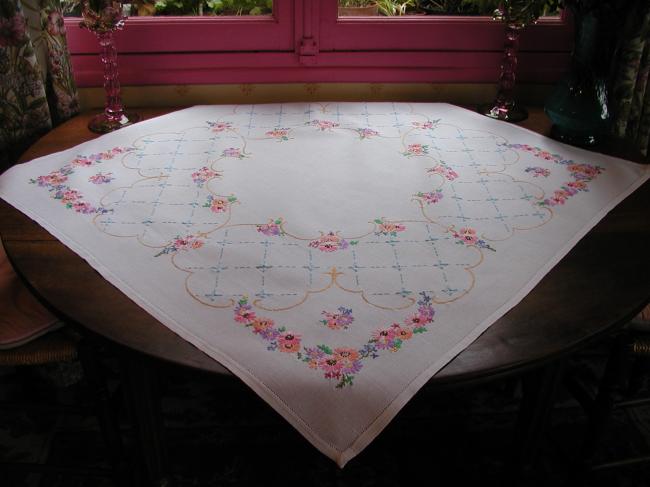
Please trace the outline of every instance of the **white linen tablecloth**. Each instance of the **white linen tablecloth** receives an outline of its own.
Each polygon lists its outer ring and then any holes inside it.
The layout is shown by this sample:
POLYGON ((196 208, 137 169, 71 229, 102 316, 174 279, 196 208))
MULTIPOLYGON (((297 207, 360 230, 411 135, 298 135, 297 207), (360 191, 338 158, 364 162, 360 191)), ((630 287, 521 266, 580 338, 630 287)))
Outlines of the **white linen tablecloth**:
POLYGON ((315 103, 194 107, 131 126, 70 149, 14 167, 0 178, 0 197, 36 220, 158 320, 230 369, 281 414, 315 446, 342 466, 369 444, 425 382, 526 295, 592 226, 649 177, 642 166, 563 145, 534 133, 444 104, 358 103, 315 103))

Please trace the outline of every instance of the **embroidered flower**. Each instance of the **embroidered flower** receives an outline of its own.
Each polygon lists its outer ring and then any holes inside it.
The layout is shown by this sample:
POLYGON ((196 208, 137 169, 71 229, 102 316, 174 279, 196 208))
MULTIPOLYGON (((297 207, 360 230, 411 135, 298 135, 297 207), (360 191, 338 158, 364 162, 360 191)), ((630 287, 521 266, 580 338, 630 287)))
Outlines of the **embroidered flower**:
POLYGON ((257 231, 267 236, 277 236, 284 235, 284 231, 283 231, 281 226, 284 221, 280 218, 274 220, 269 220, 269 222, 265 224, 260 224, 256 226, 257 231))
MULTIPOLYGON (((332 348, 321 343, 315 347, 304 347, 301 352, 301 336, 287 330, 283 327, 277 328, 273 320, 256 315, 246 297, 240 298, 234 309, 234 320, 248 327, 252 328, 252 332, 266 342, 268 351, 277 351, 287 354, 292 354, 311 369, 321 371, 324 378, 337 380, 336 388, 352 386, 355 375, 363 368, 363 360, 379 358, 381 351, 396 352, 402 347, 403 343, 413 338, 415 334, 427 332, 426 325, 433 321, 434 312, 431 299, 426 293, 422 292, 418 303, 418 312, 413 316, 419 316, 419 320, 411 320, 408 325, 393 324, 389 327, 376 330, 366 344, 359 349, 344 347, 332 348)), ((353 321, 350 308, 338 307, 338 313, 322 312, 325 319, 320 322, 325 325, 335 327, 345 327, 353 321)))
POLYGON ((333 356, 341 366, 341 371, 346 374, 354 374, 361 370, 362 366, 360 360, 360 355, 357 350, 350 348, 336 348, 334 351, 333 356))
POLYGON ((32 184, 36 184, 41 187, 50 187, 60 185, 67 181, 68 179, 67 175, 71 173, 71 170, 65 171, 63 169, 58 171, 54 171, 47 175, 39 176, 35 179, 31 179, 30 182, 32 184))
POLYGON ((458 231, 452 230, 452 235, 457 239, 456 243, 465 245, 470 246, 474 246, 488 250, 495 251, 488 243, 481 239, 477 236, 475 229, 467 227, 461 229, 458 231))
POLYGON ((441 189, 437 189, 430 192, 424 193, 419 191, 415 196, 421 199, 428 205, 437 203, 443 198, 443 194, 441 189))
POLYGON ((349 325, 354 321, 352 314, 352 309, 343 307, 339 307, 337 312, 331 313, 333 312, 322 311, 321 313, 325 318, 319 322, 333 330, 348 329, 349 325))
POLYGON ((405 152, 402 152, 402 154, 409 157, 414 156, 420 156, 428 154, 428 145, 416 144, 409 144, 405 152))
POLYGON ((87 167, 92 165, 96 163, 100 163, 103 161, 110 160, 119 155, 134 150, 133 148, 125 147, 115 147, 104 152, 97 153, 86 156, 79 156, 72 160, 70 164, 75 167, 87 167))
POLYGON ((92 183, 97 185, 101 184, 105 184, 109 183, 115 179, 112 174, 113 173, 102 173, 100 172, 96 174, 91 176, 90 176, 88 180, 92 183))
POLYGON ((437 119, 432 121, 431 120, 424 122, 412 122, 412 124, 415 128, 422 129, 432 129, 436 123, 437 124, 440 120, 441 119, 437 119))
POLYGON ((318 127, 321 131, 330 130, 334 128, 339 127, 339 123, 331 121, 323 120, 313 120, 309 122, 306 122, 306 125, 310 125, 316 127, 318 127))
POLYGON ((252 306, 247 303, 247 299, 244 298, 240 300, 235 308, 234 318, 236 322, 246 324, 250 324, 256 321, 256 313, 252 311, 252 306))
POLYGON ((187 251, 196 249, 200 248, 204 245, 204 241, 200 238, 196 236, 192 235, 188 235, 184 237, 178 236, 174 239, 165 247, 157 254, 153 257, 159 257, 159 256, 177 252, 180 251, 187 251))
POLYGON ((383 219, 375 219, 374 222, 377 226, 377 230, 375 231, 375 235, 379 236, 380 235, 397 237, 397 233, 402 232, 406 230, 406 226, 400 223, 396 223, 387 221, 383 219))
POLYGON ((432 174, 437 174, 450 181, 456 180, 459 176, 455 171, 446 165, 442 163, 434 167, 427 170, 427 173, 432 174))
POLYGON ((285 353, 295 353, 299 351, 300 347, 301 339, 300 335, 297 335, 291 332, 284 332, 277 337, 278 346, 278 350, 285 353))
POLYGON ((596 176, 602 173, 602 168, 598 166, 595 166, 587 164, 571 164, 567 166, 567 169, 575 179, 580 180, 591 180, 596 176))
POLYGON ((348 248, 349 244, 346 240, 333 232, 329 232, 328 234, 323 234, 320 238, 313 240, 309 243, 309 247, 316 248, 321 251, 326 252, 333 252, 339 250, 343 250, 348 248))
POLYGON ((527 167, 525 170, 526 173, 532 173, 532 177, 537 177, 541 176, 546 178, 550 176, 551 173, 549 169, 535 166, 536 167, 527 167))
POLYGON ((380 134, 377 131, 369 128, 359 128, 355 130, 359 135, 360 139, 368 139, 375 136, 377 136, 380 134))
POLYGON ((246 157, 242 152, 241 148, 237 148, 229 147, 231 148, 227 148, 222 151, 222 157, 230 157, 239 159, 243 159, 246 157))
POLYGON ((265 135, 269 137, 273 138, 280 142, 289 140, 289 135, 290 129, 286 128, 277 128, 270 131, 267 131, 265 135))
POLYGON ((232 123, 230 122, 212 122, 208 121, 207 123, 211 130, 213 132, 217 133, 232 129, 232 123))
POLYGON ((237 198, 232 195, 226 198, 217 196, 209 195, 206 202, 203 206, 204 207, 210 208, 211 211, 215 213, 221 213, 226 212, 230 208, 231 204, 237 201, 237 198))
POLYGON ((191 177, 194 183, 199 187, 203 187, 203 186, 208 180, 221 176, 218 172, 210 168, 204 166, 199 169, 191 174, 191 177))

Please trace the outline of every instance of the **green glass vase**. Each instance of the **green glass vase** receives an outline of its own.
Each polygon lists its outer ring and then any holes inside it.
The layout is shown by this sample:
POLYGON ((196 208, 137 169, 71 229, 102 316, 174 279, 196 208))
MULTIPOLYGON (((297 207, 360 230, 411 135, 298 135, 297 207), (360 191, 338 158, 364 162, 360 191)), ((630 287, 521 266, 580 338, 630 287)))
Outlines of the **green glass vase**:
POLYGON ((569 72, 555 87, 545 104, 545 111, 553 123, 551 134, 553 138, 569 144, 588 147, 597 145, 608 130, 610 119, 607 90, 605 75, 601 73, 598 55, 600 20, 594 11, 584 12, 574 11, 575 27, 575 43, 569 72))

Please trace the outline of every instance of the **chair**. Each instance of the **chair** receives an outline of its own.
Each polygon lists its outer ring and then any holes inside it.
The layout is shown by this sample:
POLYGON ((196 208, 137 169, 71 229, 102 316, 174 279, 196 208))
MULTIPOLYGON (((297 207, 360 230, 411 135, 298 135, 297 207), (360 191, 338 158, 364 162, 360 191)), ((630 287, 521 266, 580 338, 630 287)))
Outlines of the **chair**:
POLYGON ((584 409, 587 415, 587 429, 583 443, 579 476, 587 471, 600 471, 608 469, 633 466, 650 461, 650 451, 631 457, 613 458, 598 462, 594 461, 607 440, 607 428, 615 410, 642 406, 650 403, 650 389, 644 392, 642 386, 645 380, 650 381, 650 304, 642 312, 616 335, 609 344, 610 349, 602 376, 595 384, 577 374, 568 374, 566 383, 567 387, 584 409))
MULTIPOLYGON (((0 367, 12 367, 21 373, 25 368, 53 364, 80 364, 85 381, 86 395, 94 407, 103 437, 109 451, 111 469, 93 469, 35 463, 11 462, 0 462, 0 472, 74 473, 81 476, 110 477, 117 486, 129 485, 125 459, 118 427, 111 407, 109 392, 94 350, 87 339, 83 339, 64 326, 62 322, 47 311, 25 287, 13 271, 0 244, 0 367)), ((55 406, 60 410, 76 409, 57 405, 53 402, 48 404, 0 403, 0 409, 42 409, 55 406)))

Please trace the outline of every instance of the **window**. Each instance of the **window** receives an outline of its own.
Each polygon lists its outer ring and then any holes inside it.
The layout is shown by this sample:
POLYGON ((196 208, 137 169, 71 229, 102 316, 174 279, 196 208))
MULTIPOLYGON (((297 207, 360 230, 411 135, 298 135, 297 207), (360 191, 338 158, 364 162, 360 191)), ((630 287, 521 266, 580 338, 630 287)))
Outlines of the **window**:
MULTIPOLYGON (((122 84, 170 84, 298 82, 494 82, 498 76, 503 44, 503 25, 486 16, 455 16, 421 15, 355 17, 338 15, 337 0, 274 0, 270 9, 253 12, 263 14, 235 16, 221 15, 185 16, 135 16, 128 19, 126 29, 116 35, 122 84)), ((519 77, 521 81, 554 82, 565 69, 569 58, 572 32, 565 17, 541 18, 537 25, 528 27, 522 35, 519 77)), ((102 81, 97 42, 91 34, 79 28, 77 19, 69 18, 66 23, 75 72, 79 86, 100 86, 102 81)))

